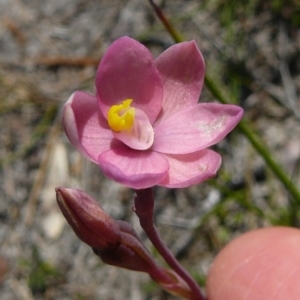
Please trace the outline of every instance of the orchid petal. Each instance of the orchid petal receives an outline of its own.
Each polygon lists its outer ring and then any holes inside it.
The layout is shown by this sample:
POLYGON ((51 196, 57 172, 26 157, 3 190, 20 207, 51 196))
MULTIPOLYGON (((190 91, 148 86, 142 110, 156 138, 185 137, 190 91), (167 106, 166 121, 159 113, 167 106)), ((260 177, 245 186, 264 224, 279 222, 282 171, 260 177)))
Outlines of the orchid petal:
POLYGON ((100 155, 98 159, 98 162, 102 171, 107 177, 127 186, 136 189, 141 189, 151 187, 160 182, 167 174, 169 168, 168 161, 160 154, 150 151, 140 151, 131 149, 124 145, 119 143, 118 147, 113 147, 113 149, 105 152, 100 155))
POLYGON ((152 125, 160 112, 163 98, 163 89, 161 79, 153 59, 152 55, 148 49, 138 42, 128 37, 124 37, 115 41, 109 48, 101 60, 97 73, 96 82, 97 94, 100 108, 105 118, 111 106, 120 103, 126 99, 133 99, 132 106, 136 107, 144 111, 148 116, 152 125))
POLYGON ((80 153, 90 160, 97 163, 99 154, 108 150, 110 146, 110 142, 113 137, 111 130, 109 129, 106 121, 99 112, 99 110, 96 97, 83 92, 78 91, 78 92, 73 93, 65 105, 63 111, 63 125, 66 133, 70 141, 80 153))
POLYGON ((197 184, 215 176, 221 164, 221 156, 217 153, 209 149, 205 149, 200 151, 188 154, 180 155, 165 155, 165 157, 168 161, 170 166, 168 173, 168 176, 163 179, 158 185, 167 187, 172 188, 182 188, 197 184))
POLYGON ((158 152, 172 154, 183 154, 201 150, 215 144, 225 137, 237 124, 243 116, 243 111, 240 107, 233 105, 226 105, 214 103, 201 103, 177 113, 162 122, 154 128, 155 132, 155 140, 152 149, 158 152))
POLYGON ((194 40, 177 44, 172 46, 158 56, 155 62, 162 79, 164 90, 164 96, 163 107, 158 122, 183 109, 196 104, 198 102, 204 79, 205 67, 204 60, 194 40))

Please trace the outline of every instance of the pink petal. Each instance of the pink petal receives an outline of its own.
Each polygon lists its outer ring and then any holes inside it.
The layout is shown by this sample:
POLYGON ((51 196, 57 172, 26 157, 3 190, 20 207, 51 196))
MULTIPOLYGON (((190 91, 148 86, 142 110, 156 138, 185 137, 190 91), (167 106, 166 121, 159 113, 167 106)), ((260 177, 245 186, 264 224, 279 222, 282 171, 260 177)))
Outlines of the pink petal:
POLYGON ((131 149, 120 143, 118 147, 116 147, 100 155, 98 162, 102 171, 107 177, 127 186, 136 189, 141 189, 151 187, 160 182, 166 175, 169 168, 168 161, 160 154, 150 151, 140 151, 131 149))
POLYGON ((177 44, 172 46, 162 53, 155 61, 157 67, 160 73, 163 82, 164 92, 163 111, 159 117, 159 123, 161 119, 165 119, 171 115, 183 109, 196 104, 198 102, 204 79, 205 69, 205 65, 204 60, 194 40, 177 44))
POLYGON ((216 171, 217 172, 221 164, 221 156, 217 153, 208 149, 188 154, 180 155, 164 155, 168 160, 170 167, 168 172, 168 176, 163 179, 158 185, 167 187, 172 188, 182 188, 197 184, 216 175, 216 171))
POLYGON ((99 109, 97 99, 93 96, 83 92, 78 91, 71 96, 65 105, 63 111, 63 125, 66 133, 71 143, 75 146, 78 151, 90 160, 97 163, 99 154, 110 149, 110 142, 113 138, 111 131, 108 127, 107 122, 99 113, 99 109))
POLYGON ((97 72, 96 85, 100 108, 105 118, 109 109, 112 105, 120 103, 126 99, 133 99, 132 106, 137 107, 147 113, 147 114, 152 125, 160 112, 163 98, 163 89, 160 76, 154 63, 152 55, 148 49, 138 42, 128 37, 122 37, 114 42, 109 48, 101 61, 97 72))
POLYGON ((162 122, 154 128, 155 134, 155 139, 152 148, 155 151, 163 153, 176 154, 183 154, 201 150, 215 144, 225 137, 237 124, 243 116, 243 109, 234 105, 226 105, 214 103, 201 103, 177 113, 162 122))

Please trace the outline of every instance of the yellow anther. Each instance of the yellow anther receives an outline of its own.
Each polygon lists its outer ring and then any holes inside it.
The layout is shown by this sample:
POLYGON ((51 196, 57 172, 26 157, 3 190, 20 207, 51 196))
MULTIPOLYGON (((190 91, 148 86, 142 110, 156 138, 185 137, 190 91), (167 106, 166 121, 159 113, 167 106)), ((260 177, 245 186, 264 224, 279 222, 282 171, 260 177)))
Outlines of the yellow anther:
POLYGON ((130 105, 132 101, 132 99, 127 99, 122 102, 123 103, 118 105, 114 105, 109 109, 108 114, 108 123, 110 128, 115 132, 127 131, 130 132, 132 128, 134 123, 135 113, 135 108, 131 107, 130 105))

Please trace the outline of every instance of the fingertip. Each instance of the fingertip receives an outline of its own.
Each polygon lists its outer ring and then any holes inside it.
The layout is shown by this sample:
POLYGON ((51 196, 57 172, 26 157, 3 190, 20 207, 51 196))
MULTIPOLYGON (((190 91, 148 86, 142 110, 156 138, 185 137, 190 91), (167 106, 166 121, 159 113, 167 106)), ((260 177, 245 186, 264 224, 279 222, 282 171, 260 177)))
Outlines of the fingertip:
POLYGON ((285 227, 270 227, 252 231, 242 235, 231 242, 218 254, 212 265, 208 275, 207 284, 207 294, 209 300, 231 300, 250 299, 295 300, 300 299, 300 287, 299 283, 300 271, 300 230, 295 228, 285 227))

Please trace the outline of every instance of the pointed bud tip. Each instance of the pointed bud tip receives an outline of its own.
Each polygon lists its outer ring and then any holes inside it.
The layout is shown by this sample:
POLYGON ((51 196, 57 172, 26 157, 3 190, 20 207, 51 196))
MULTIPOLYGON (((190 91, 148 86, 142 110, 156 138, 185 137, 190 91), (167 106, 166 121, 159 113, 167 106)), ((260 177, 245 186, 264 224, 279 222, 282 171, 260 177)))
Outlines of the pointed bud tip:
POLYGON ((120 231, 118 223, 100 207, 97 201, 81 190, 61 187, 56 187, 56 194, 57 202, 64 216, 79 238, 94 248, 105 248, 109 244, 115 245, 120 240, 120 231))

